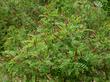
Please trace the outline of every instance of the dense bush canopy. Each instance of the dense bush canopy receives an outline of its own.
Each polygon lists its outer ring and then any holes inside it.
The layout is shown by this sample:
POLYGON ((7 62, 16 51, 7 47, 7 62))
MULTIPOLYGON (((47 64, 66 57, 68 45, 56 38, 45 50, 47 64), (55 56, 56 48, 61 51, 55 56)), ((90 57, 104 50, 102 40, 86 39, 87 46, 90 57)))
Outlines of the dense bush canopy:
POLYGON ((0 75, 0 82, 110 82, 110 1, 108 0, 0 0, 0 70, 1 68, 0 75))

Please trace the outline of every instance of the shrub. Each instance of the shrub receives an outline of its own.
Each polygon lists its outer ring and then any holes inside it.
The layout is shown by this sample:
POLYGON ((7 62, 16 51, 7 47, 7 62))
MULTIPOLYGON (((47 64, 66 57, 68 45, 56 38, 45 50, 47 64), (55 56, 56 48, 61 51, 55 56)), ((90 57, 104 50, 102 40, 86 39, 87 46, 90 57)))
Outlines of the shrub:
POLYGON ((57 81, 60 82, 82 82, 82 81, 86 82, 90 82, 94 81, 101 82, 109 81, 110 79, 109 77, 110 73, 109 69, 110 67, 110 39, 109 35, 110 29, 109 30, 110 24, 109 26, 109 21, 107 18, 107 14, 103 7, 104 0, 95 1, 87 0, 83 0, 79 1, 75 0, 50 0, 52 1, 46 0, 41 0, 35 1, 27 0, 21 1, 23 0, 7 0, 7 2, 1 0, 0 13, 1 18, 0 19, 1 23, 0 27, 1 31, 1 34, 0 38, 4 41, 0 41, 0 48, 4 47, 2 48, 4 49, 0 50, 2 54, 0 59, 2 60, 1 66, 2 72, 3 70, 2 75, 4 75, 5 82, 8 81, 13 82, 17 81, 30 82, 47 80, 55 82, 57 81))

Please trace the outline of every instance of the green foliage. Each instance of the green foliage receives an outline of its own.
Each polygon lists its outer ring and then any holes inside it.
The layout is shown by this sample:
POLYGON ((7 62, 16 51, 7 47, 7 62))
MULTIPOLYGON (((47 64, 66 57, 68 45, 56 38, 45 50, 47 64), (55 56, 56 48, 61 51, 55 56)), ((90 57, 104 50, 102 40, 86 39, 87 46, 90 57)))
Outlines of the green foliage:
POLYGON ((109 1, 105 0, 10 0, 4 1, 6 0, 1 0, 0 3, 0 40, 0 67, 2 70, 0 73, 0 80, 4 82, 15 82, 19 81, 26 82, 41 82, 45 81, 54 82, 109 82, 110 80, 110 52, 110 21, 108 13, 109 13, 109 1))

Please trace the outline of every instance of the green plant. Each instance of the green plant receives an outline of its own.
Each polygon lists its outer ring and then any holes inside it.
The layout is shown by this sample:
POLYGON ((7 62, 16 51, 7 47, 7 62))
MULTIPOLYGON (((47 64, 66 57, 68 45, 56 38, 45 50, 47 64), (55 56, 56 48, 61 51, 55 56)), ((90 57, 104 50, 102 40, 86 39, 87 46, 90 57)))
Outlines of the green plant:
POLYGON ((18 81, 27 82, 41 82, 45 81, 54 82, 58 81, 59 82, 83 82, 81 81, 88 82, 93 82, 91 81, 101 82, 110 81, 109 75, 110 75, 110 47, 110 26, 108 16, 105 10, 105 3, 109 3, 105 0, 97 0, 99 1, 91 0, 62 0, 27 0, 21 1, 23 0, 7 0, 7 3, 5 0, 1 0, 0 7, 0 26, 1 34, 0 39, 2 39, 0 42, 0 68, 2 69, 0 77, 5 80, 5 82, 14 82, 18 81), (2 78, 3 76, 6 78, 2 78))

